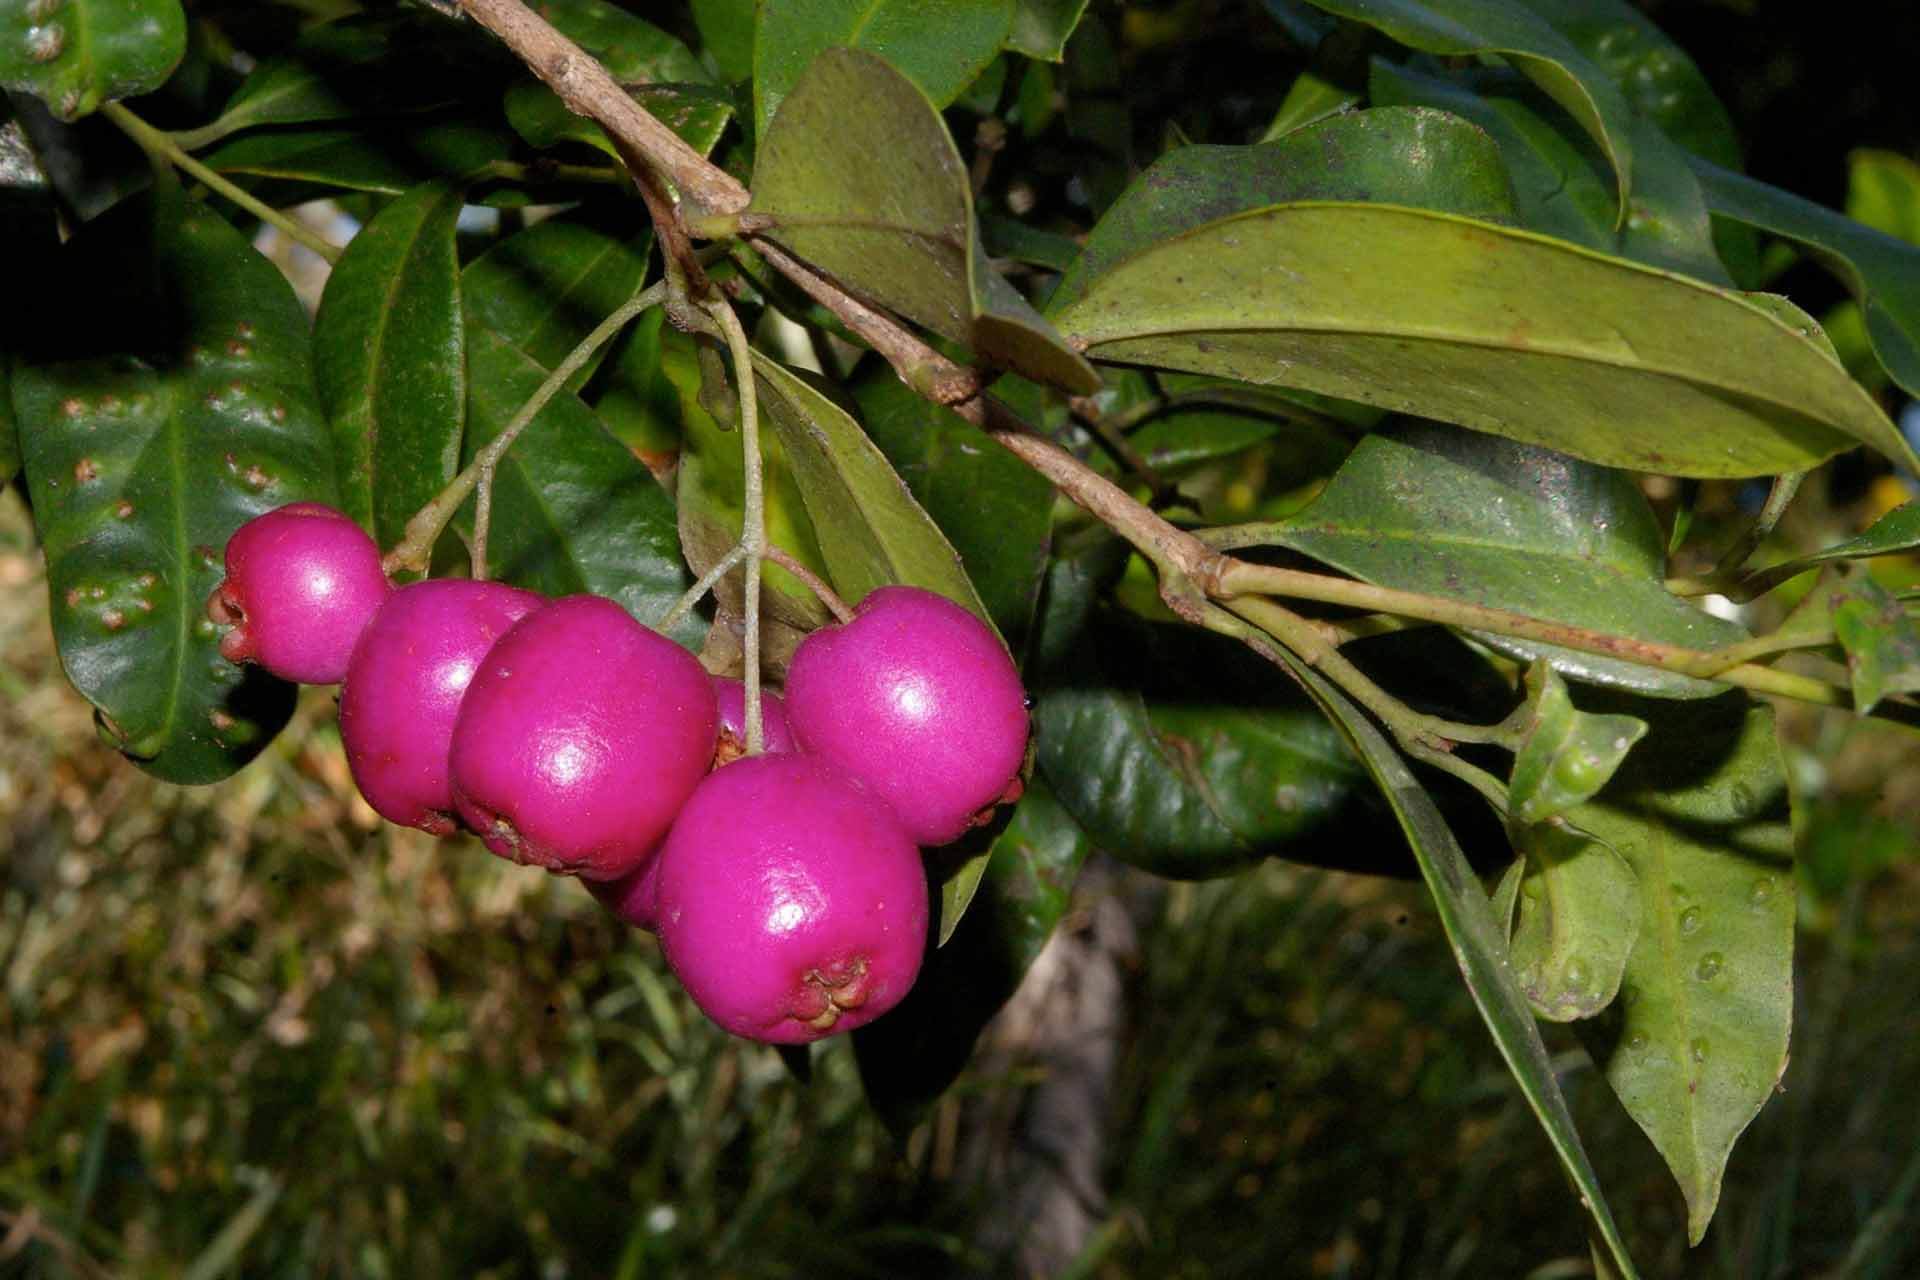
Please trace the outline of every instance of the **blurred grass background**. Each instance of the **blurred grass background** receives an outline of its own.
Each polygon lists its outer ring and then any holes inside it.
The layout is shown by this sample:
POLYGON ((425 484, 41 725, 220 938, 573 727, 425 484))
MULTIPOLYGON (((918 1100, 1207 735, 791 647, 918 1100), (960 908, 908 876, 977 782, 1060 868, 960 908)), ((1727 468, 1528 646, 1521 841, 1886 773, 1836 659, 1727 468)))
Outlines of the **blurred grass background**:
MULTIPOLYGON (((290 732, 228 785, 194 791, 153 783, 98 742, 51 649, 40 560, 17 492, 0 498, 0 1277, 534 1277, 976 1275, 1007 1269, 984 1242, 1019 1234, 994 1164, 965 1157, 970 1145, 1008 1140, 1047 1067, 1013 1049, 981 1060, 925 1125, 899 1142, 866 1111, 846 1044, 818 1051, 811 1085, 794 1082, 772 1051, 726 1039, 678 994, 649 936, 619 928, 573 885, 381 823, 352 793, 326 691, 310 691, 290 732)), ((1096 878, 1137 926, 1120 962, 1126 997, 1110 1013, 1118 1051, 1099 1142, 1102 1186, 1083 1191, 1099 1223, 1066 1276, 1552 1277, 1588 1274, 1576 1213, 1547 1149, 1474 1014, 1418 885, 1270 865, 1229 881, 1168 887, 1119 871, 1096 878)), ((1798 714, 1790 725, 1816 814, 1804 850, 1798 1012, 1786 1085, 1736 1150, 1717 1225, 1690 1254, 1676 1187, 1569 1036, 1547 1029, 1586 1140, 1648 1276, 1905 1277, 1920 1273, 1920 864, 1914 860, 1918 740, 1900 730, 1798 714)), ((1067 927, 1084 930, 1101 903, 1089 901, 1067 927)))

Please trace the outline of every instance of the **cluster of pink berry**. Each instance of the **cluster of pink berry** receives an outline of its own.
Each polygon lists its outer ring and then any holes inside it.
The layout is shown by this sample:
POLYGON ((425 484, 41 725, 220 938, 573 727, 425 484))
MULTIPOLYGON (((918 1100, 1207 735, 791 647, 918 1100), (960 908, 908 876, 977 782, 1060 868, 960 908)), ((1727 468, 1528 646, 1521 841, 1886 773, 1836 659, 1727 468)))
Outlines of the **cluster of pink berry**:
POLYGON ((621 919, 656 932, 669 963, 700 1007, 730 1032, 770 1043, 802 1043, 868 1023, 900 1001, 917 977, 928 930, 928 891, 917 846, 948 843, 1016 788, 1029 731, 1024 689, 998 637, 969 612, 933 593, 896 586, 872 592, 847 624, 820 629, 800 645, 789 668, 785 697, 763 693, 765 754, 741 758, 746 704, 741 682, 709 676, 694 657, 601 596, 546 597, 499 583, 449 579, 391 586, 374 542, 343 512, 303 502, 252 519, 228 541, 225 578, 208 603, 226 656, 304 683, 341 683, 340 726, 353 776, 370 805, 390 821, 445 835, 467 826, 497 855, 579 878, 621 919))

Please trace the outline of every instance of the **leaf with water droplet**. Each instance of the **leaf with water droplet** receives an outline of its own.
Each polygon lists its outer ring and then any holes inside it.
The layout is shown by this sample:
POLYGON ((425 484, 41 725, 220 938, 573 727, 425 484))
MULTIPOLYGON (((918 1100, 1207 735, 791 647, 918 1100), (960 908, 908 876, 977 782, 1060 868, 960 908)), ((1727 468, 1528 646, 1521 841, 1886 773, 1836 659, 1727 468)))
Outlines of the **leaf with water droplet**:
POLYGON ((154 91, 166 81, 187 51, 187 26, 180 0, 34 0, 0 6, 0 88, 34 94, 61 120, 72 121, 95 110, 101 103, 154 91))
POLYGON ((12 310, 0 346, 18 352, 12 390, 37 525, 46 549, 55 636, 68 677, 98 709, 114 744, 150 772, 174 783, 219 781, 253 757, 288 719, 294 687, 220 659, 214 630, 203 627, 205 601, 222 576, 220 551, 235 528, 258 513, 298 500, 337 501, 331 446, 314 391, 306 315, 282 275, 232 227, 170 186, 105 213, 54 254, 19 259, 16 287, 37 305, 12 310))
POLYGON ((1641 928, 1638 879, 1631 865, 1616 851, 1567 825, 1543 824, 1515 830, 1515 843, 1522 856, 1508 875, 1521 877, 1534 891, 1519 893, 1510 942, 1514 963, 1524 971, 1522 986, 1538 1017, 1563 1022, 1592 1017, 1608 1006, 1619 990, 1628 957, 1641 928))
POLYGON ((1648 730, 1645 722, 1634 717, 1581 712, 1573 706, 1563 679, 1542 660, 1531 667, 1526 677, 1529 715, 1511 775, 1509 790, 1510 814, 1517 823, 1542 823, 1593 797, 1613 775, 1631 748, 1648 730))
POLYGON ((1684 703, 1617 698, 1608 709, 1645 718, 1652 729, 1598 798, 1570 812, 1569 820, 1617 847, 1638 874, 1641 931, 1628 957, 1625 978, 1641 995, 1617 1017, 1580 1024, 1578 1029, 1617 1094, 1672 1169, 1688 1202, 1691 1239, 1699 1241, 1713 1215, 1727 1159, 1736 1140, 1765 1102, 1785 1066, 1792 1007, 1793 894, 1772 891, 1771 885, 1791 882, 1793 847, 1785 769, 1774 737, 1772 709, 1732 694, 1711 701, 1684 703))

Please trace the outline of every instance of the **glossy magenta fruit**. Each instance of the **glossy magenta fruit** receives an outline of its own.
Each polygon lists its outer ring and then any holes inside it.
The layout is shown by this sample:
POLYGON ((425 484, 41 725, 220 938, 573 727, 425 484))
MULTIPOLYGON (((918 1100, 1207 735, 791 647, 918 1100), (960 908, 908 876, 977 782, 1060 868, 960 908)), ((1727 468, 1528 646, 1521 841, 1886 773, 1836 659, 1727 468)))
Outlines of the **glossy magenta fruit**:
POLYGON ((344 513, 320 503, 295 503, 249 520, 232 535, 225 549, 226 576, 209 599, 206 611, 214 621, 232 625, 220 641, 221 654, 234 663, 253 661, 281 678, 308 684, 336 683, 344 677, 356 641, 392 588, 382 571, 380 551, 370 537, 344 513))
POLYGON ((448 764, 455 719, 470 681, 490 648, 521 618, 545 602, 539 594, 495 582, 443 579, 418 582, 398 588, 378 610, 355 646, 340 695, 340 728, 353 778, 368 803, 387 820, 445 836, 457 830, 448 764))
POLYGON ((928 929, 928 894, 920 857, 885 805, 828 763, 803 755, 760 755, 717 769, 693 792, 657 858, 652 908, 663 952, 695 1002, 722 1027, 737 1035, 768 1043, 804 1043, 867 1024, 900 1002, 918 974, 928 929))
MULTIPOLYGON (((721 739, 720 758, 723 764, 744 754, 746 738, 745 717, 746 700, 744 683, 738 679, 716 676, 712 678, 716 695, 721 739)), ((780 696, 763 688, 761 695, 763 730, 763 749, 767 754, 790 753, 798 749, 789 726, 784 703, 780 696)))
POLYGON ((947 843, 962 833, 981 811, 999 801, 1013 783, 1024 759, 1029 727, 1024 690, 1012 661, 992 630, 967 610, 933 593, 909 587, 886 587, 869 594, 857 608, 853 622, 819 629, 799 644, 785 682, 788 719, 802 750, 836 763, 887 801, 914 842, 928 846, 947 843))
POLYGON ((635 620, 609 598, 582 595, 563 598, 527 614, 493 646, 471 681, 455 722, 450 757, 454 804, 461 816, 494 852, 517 862, 596 880, 614 880, 634 870, 651 854, 712 760, 717 734, 714 692, 707 674, 690 653, 635 620))
POLYGON ((583 881, 592 894, 611 913, 623 922, 653 932, 657 926, 656 904, 658 871, 663 858, 657 853, 644 861, 639 868, 616 880, 608 881, 583 881))

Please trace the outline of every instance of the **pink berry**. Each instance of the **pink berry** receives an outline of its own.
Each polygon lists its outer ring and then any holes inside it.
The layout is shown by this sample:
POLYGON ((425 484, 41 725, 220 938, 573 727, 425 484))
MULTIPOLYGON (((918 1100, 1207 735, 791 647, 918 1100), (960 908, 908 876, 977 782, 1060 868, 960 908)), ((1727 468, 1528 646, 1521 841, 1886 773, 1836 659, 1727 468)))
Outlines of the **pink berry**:
POLYGON ((876 589, 861 602, 851 623, 819 629, 799 644, 785 682, 788 719, 802 750, 836 763, 887 801, 914 842, 931 847, 952 841, 1012 787, 1024 759, 1029 728, 1025 694, 1014 665, 993 631, 967 610, 934 593, 906 586, 876 589))
MULTIPOLYGON (((745 712, 746 703, 744 682, 737 679, 715 676, 713 681, 717 702, 721 738, 720 753, 723 764, 744 754, 746 741, 745 712)), ((798 750, 789 726, 784 703, 779 695, 763 688, 761 695, 764 751, 769 754, 790 753, 798 750)))
POLYGON ((690 653, 636 621, 611 599, 585 595, 562 598, 526 615, 492 647, 471 681, 455 724, 449 760, 457 812, 493 851, 518 862, 598 881, 616 879, 635 869, 650 855, 712 760, 717 734, 715 699, 708 675, 690 653))
POLYGON ((207 602, 208 615, 216 622, 233 624, 220 641, 221 654, 234 663, 253 661, 281 678, 309 684, 337 683, 344 677, 355 643, 391 589, 382 569, 379 548, 345 513, 319 503, 295 503, 269 512, 244 523, 229 539, 225 553, 226 576, 207 602))
POLYGON ((494 582, 445 579, 417 582, 397 589, 378 610, 355 646, 340 697, 340 729, 355 782, 370 805, 389 821, 446 836, 456 830, 448 761, 455 720, 468 685, 487 652, 520 618, 545 603, 539 594, 494 582))
POLYGON ((663 858, 657 853, 642 863, 640 867, 617 880, 607 881, 582 881, 592 894, 612 914, 623 922, 648 931, 657 929, 656 906, 658 871, 663 858))
POLYGON ((697 1004, 726 1031, 768 1043, 804 1043, 869 1023, 903 999, 918 973, 928 930, 928 895, 920 856, 885 806, 828 763, 803 755, 763 755, 739 760, 712 773, 690 797, 657 858, 653 905, 660 941, 668 962, 697 1004))

